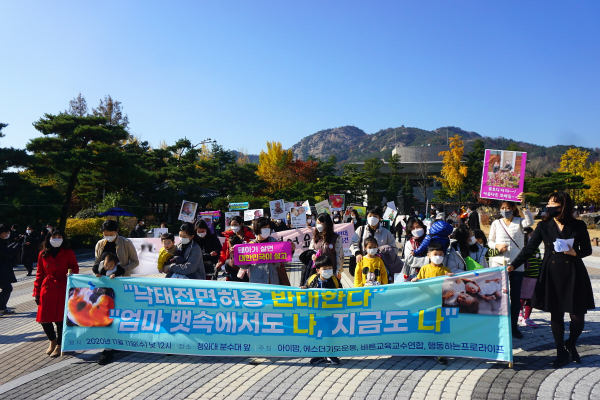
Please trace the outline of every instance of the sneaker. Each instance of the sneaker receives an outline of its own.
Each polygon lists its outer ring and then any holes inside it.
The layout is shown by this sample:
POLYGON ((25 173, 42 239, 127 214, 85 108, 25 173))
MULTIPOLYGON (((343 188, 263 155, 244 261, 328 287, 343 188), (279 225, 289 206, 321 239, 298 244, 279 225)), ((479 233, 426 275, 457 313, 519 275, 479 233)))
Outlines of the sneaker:
POLYGON ((327 356, 326 361, 328 364, 339 365, 340 363, 340 359, 336 357, 328 357, 327 356))
POLYGON ((525 320, 526 326, 531 327, 537 327, 538 325, 529 318, 528 318, 525 320))
POLYGON ((113 355, 112 351, 108 350, 106 350, 101 353, 101 356, 98 362, 99 365, 106 365, 112 362, 113 360, 113 355))
POLYGON ((315 357, 310 360, 310 364, 315 365, 316 365, 326 360, 322 357, 315 357))
POLYGON ((16 314, 15 311, 8 309, 7 309, 3 311, 0 311, 1 314, 4 315, 11 315, 16 314))
POLYGON ((522 326, 523 327, 527 326, 526 320, 520 315, 518 321, 518 326, 522 326))
POLYGON ((439 364, 443 365, 447 365, 448 363, 448 361, 446 357, 438 357, 437 360, 439 364))

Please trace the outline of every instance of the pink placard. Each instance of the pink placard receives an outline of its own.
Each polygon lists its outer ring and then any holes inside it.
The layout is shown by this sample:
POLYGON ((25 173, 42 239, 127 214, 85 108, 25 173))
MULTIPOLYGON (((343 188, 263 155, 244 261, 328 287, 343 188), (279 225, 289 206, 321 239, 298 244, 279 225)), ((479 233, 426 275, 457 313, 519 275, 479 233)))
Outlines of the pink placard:
POLYGON ((523 191, 526 165, 527 153, 514 151, 490 150, 486 150, 485 155, 480 194, 481 198, 512 201, 516 202, 519 201, 517 197, 523 191))
POLYGON ((290 262, 292 259, 291 242, 287 241, 282 242, 272 242, 260 243, 240 244, 234 246, 234 261, 235 265, 261 264, 266 263, 279 263, 290 262))

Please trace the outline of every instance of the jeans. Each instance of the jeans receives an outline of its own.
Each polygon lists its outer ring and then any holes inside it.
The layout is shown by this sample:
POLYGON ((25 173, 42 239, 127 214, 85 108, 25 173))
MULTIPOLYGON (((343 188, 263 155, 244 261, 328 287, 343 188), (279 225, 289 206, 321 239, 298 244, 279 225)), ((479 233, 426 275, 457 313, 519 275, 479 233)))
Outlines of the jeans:
POLYGON ((3 311, 7 309, 7 303, 10 297, 10 295, 13 289, 12 284, 7 284, 0 286, 1 291, 0 296, 0 311, 3 311))
POLYGON ((510 299, 510 312, 512 329, 513 331, 518 330, 518 318, 521 307, 520 299, 522 283, 523 282, 524 272, 513 271, 509 273, 510 299))

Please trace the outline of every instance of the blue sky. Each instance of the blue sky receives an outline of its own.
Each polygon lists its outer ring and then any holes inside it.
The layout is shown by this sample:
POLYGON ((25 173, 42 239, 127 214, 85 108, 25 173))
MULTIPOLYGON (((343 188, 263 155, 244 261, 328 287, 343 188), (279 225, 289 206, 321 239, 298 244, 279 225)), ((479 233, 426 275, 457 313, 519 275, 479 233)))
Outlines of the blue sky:
POLYGON ((107 93, 121 102, 131 121, 131 132, 157 146, 163 139, 168 143, 185 136, 195 141, 212 138, 229 150, 244 148, 254 154, 265 148, 268 140, 278 140, 286 147, 319 130, 353 124, 368 133, 402 125, 427 129, 456 126, 488 136, 502 136, 544 145, 567 144, 600 147, 598 131, 600 124, 600 1, 181 1, 5 1, 0 2, 0 122, 8 123, 1 146, 23 147, 38 132, 30 125, 44 114, 64 111, 80 91, 94 107, 107 93))

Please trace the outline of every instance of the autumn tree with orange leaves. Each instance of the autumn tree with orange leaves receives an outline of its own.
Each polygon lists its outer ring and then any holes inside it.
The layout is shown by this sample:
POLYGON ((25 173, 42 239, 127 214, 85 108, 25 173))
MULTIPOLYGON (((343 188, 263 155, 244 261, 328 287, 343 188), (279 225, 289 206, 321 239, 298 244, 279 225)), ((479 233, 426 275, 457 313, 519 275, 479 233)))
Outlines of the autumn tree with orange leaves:
POLYGON ((256 174, 267 183, 270 191, 274 191, 279 190, 295 182, 290 169, 293 158, 293 151, 290 149, 284 150, 280 142, 267 142, 267 151, 261 151, 259 158, 259 162, 256 174))
POLYGON ((435 176, 436 179, 441 182, 444 188, 446 188, 447 192, 451 197, 459 194, 463 186, 465 178, 467 175, 467 168, 462 161, 464 153, 464 144, 459 135, 458 134, 449 139, 450 142, 448 151, 443 151, 438 154, 443 157, 443 166, 441 172, 441 176, 435 176))

